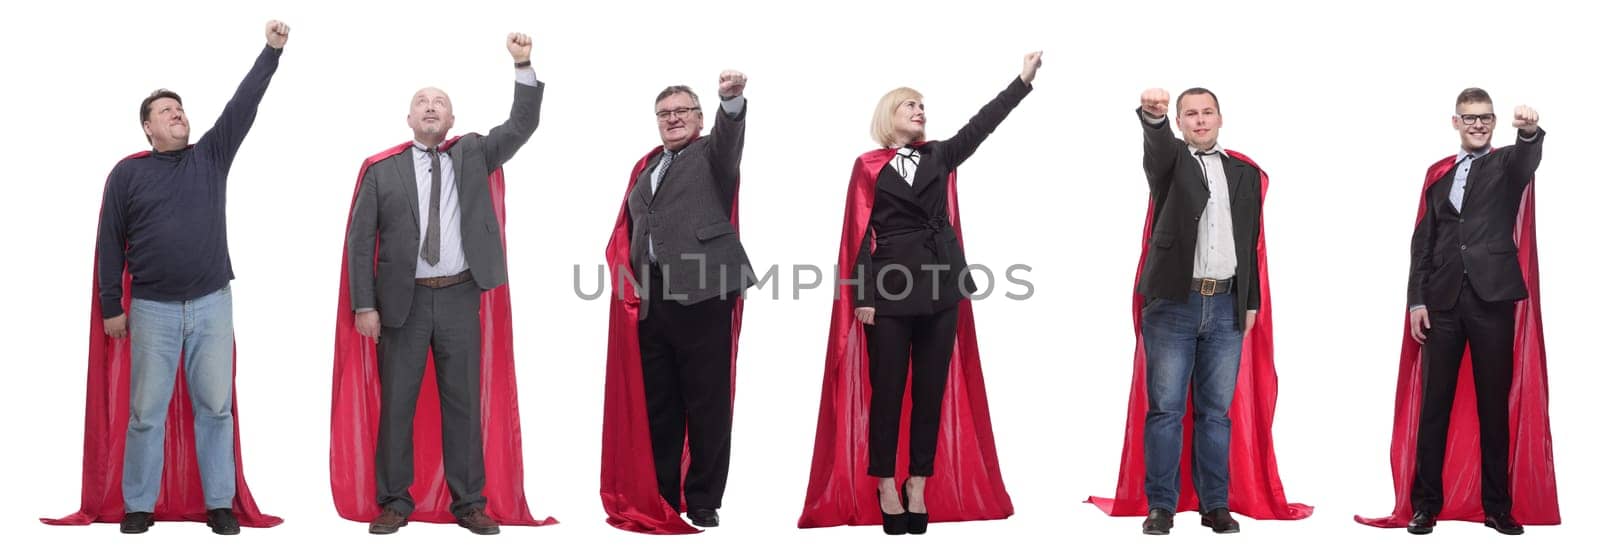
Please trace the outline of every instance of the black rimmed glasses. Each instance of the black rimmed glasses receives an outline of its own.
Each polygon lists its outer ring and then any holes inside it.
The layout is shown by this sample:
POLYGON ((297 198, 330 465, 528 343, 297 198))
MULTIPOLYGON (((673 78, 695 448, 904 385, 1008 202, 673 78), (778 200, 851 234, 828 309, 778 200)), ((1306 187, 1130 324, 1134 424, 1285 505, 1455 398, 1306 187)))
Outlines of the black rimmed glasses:
POLYGON ((1480 121, 1486 125, 1491 125, 1495 123, 1496 117, 1494 113, 1486 113, 1482 114, 1457 114, 1457 116, 1464 125, 1477 125, 1480 121))

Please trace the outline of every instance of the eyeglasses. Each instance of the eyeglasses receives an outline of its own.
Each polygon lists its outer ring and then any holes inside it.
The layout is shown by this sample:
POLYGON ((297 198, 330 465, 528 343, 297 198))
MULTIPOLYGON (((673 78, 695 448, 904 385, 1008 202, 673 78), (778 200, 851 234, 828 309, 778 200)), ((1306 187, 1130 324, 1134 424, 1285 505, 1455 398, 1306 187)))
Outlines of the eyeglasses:
POLYGON ((700 111, 701 107, 697 106, 691 107, 681 108, 670 110, 662 110, 655 113, 656 117, 661 121, 668 121, 674 118, 681 119, 685 118, 691 113, 700 111))
POLYGON ((1496 116, 1492 113, 1487 113, 1483 114, 1457 114, 1457 116, 1464 125, 1476 125, 1480 120, 1487 125, 1491 125, 1495 122, 1496 116))

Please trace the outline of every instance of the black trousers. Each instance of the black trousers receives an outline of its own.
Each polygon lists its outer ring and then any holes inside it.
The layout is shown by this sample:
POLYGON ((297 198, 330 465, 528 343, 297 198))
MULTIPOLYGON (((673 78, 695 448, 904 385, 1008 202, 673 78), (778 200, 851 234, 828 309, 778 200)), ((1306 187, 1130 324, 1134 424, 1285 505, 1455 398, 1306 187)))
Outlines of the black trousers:
POLYGON ((872 391, 869 414, 869 475, 877 477, 893 477, 896 458, 903 400, 910 370, 912 403, 909 445, 909 474, 916 476, 931 476, 933 471, 942 405, 956 333, 959 307, 953 307, 930 315, 908 316, 876 316, 874 325, 866 327, 872 391))
POLYGON ((682 453, 687 439, 690 461, 680 489, 688 510, 720 508, 728 474, 732 412, 732 318, 733 298, 715 298, 688 305, 662 297, 663 276, 653 264, 646 288, 646 318, 638 323, 643 379, 658 488, 663 498, 676 509, 686 510, 679 505, 682 453))
POLYGON ((1480 438, 1483 508, 1487 514, 1510 513, 1511 503, 1508 488, 1508 400, 1512 378, 1515 301, 1489 302, 1481 299, 1468 281, 1464 281, 1457 304, 1450 310, 1430 311, 1431 328, 1424 346, 1424 371, 1423 398, 1418 431, 1415 476, 1411 493, 1412 506, 1436 514, 1443 505, 1442 471, 1447 443, 1447 433, 1464 350, 1470 345, 1480 438))
POLYGON ((452 496, 451 512, 459 516, 474 508, 482 508, 486 501, 482 494, 485 482, 480 403, 480 334, 479 311, 481 291, 472 280, 438 289, 416 286, 409 314, 402 327, 384 327, 378 345, 382 397, 376 463, 376 491, 378 504, 409 515, 416 505, 408 491, 413 482, 413 420, 430 347, 433 354, 440 408, 442 450, 446 481, 452 496))

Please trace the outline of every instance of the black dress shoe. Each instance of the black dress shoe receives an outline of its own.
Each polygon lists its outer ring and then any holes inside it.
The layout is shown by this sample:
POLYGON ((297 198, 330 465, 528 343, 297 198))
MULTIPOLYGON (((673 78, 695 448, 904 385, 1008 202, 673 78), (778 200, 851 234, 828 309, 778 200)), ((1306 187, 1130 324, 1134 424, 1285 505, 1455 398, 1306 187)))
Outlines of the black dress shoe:
POLYGON ((1173 525, 1173 513, 1165 509, 1157 508, 1151 510, 1142 525, 1142 530, 1145 535, 1168 535, 1173 525))
POLYGON ((1219 508, 1202 514, 1201 523, 1204 526, 1212 529, 1214 533, 1223 534, 1239 533, 1240 529, 1238 521, 1234 519, 1226 508, 1219 508))
POLYGON ((1524 531, 1523 526, 1516 522, 1509 513, 1501 513, 1499 514, 1490 514, 1485 516, 1484 524, 1502 534, 1511 535, 1521 535, 1524 531))
POLYGON ((145 532, 154 524, 153 513, 149 512, 126 512, 122 520, 120 526, 121 533, 128 534, 137 534, 145 532))
POLYGON ((1408 524, 1407 529, 1408 532, 1415 535, 1423 535, 1430 534, 1433 530, 1436 523, 1435 515, 1423 510, 1416 510, 1408 524))
POLYGON ((211 528, 214 533, 220 535, 236 535, 240 533, 239 523, 232 513, 231 509, 223 508, 217 508, 208 510, 207 526, 211 528))
POLYGON ((721 523, 716 509, 691 509, 688 513, 689 519, 693 525, 703 528, 717 527, 721 523))
POLYGON ((903 535, 907 533, 908 529, 908 513, 903 507, 902 501, 902 512, 895 514, 888 513, 881 510, 881 489, 878 494, 880 501, 880 510, 882 517, 882 527, 885 534, 890 535, 903 535))

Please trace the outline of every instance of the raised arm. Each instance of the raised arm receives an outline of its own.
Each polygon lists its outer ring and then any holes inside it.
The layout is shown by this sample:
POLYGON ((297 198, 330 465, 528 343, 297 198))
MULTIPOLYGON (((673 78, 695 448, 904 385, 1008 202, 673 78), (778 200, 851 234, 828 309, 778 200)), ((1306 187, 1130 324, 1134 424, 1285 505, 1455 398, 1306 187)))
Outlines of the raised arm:
POLYGON ((1539 124, 1539 114, 1533 109, 1525 105, 1515 107, 1513 123, 1518 132, 1518 140, 1514 147, 1510 148, 1506 177, 1510 181, 1508 191, 1515 191, 1511 202, 1519 201, 1523 190, 1532 179, 1542 159, 1542 145, 1545 134, 1539 124))
POLYGON ((725 70, 719 76, 719 96, 721 101, 716 118, 716 122, 709 136, 712 167, 716 184, 724 199, 732 200, 738 180, 745 134, 745 116, 747 112, 747 101, 743 95, 747 79, 746 75, 739 71, 725 70))
POLYGON ((1032 89, 1031 82, 1042 63, 1042 51, 1025 54, 1022 72, 999 95, 988 103, 975 115, 952 137, 945 141, 945 167, 956 168, 973 154, 978 147, 998 126, 1032 89))
POLYGON ((226 169, 230 166, 239 148, 252 125, 260 103, 276 69, 289 33, 288 25, 275 20, 267 22, 265 34, 267 43, 214 124, 196 144, 196 148, 205 150, 226 169))
POLYGON ((1143 163, 1149 186, 1153 194, 1163 194, 1169 186, 1183 142, 1172 135, 1167 114, 1170 96, 1166 89, 1152 88, 1141 93, 1140 107, 1136 111, 1142 123, 1144 152, 1143 163))
POLYGON ((507 36, 506 43, 507 50, 513 59, 516 70, 516 83, 511 113, 505 122, 491 130, 485 139, 485 155, 491 169, 499 167, 509 160, 529 139, 538 126, 542 102, 543 84, 538 81, 530 61, 531 39, 523 33, 512 33, 507 36))

